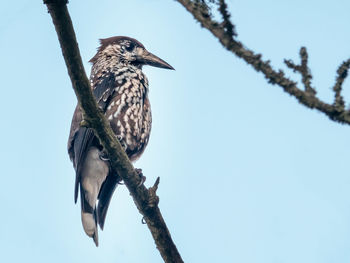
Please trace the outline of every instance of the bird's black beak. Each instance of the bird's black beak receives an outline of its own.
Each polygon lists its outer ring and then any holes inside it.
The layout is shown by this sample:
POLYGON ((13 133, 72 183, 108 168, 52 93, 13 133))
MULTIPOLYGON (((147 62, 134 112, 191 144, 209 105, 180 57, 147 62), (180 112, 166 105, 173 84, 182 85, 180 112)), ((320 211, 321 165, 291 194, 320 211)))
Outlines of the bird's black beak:
POLYGON ((173 70, 175 70, 173 67, 163 60, 151 53, 146 50, 145 49, 139 59, 137 59, 146 65, 162 68, 173 70))

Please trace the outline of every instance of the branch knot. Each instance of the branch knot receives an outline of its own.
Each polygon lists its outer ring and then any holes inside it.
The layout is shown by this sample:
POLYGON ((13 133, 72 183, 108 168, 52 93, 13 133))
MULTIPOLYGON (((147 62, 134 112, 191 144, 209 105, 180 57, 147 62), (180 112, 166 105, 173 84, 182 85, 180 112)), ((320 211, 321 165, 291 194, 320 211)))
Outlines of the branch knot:
POLYGON ((156 191, 157 191, 160 180, 160 176, 159 178, 158 176, 153 186, 148 189, 149 196, 148 203, 148 207, 151 208, 152 208, 158 205, 159 201, 159 197, 156 195, 156 191))

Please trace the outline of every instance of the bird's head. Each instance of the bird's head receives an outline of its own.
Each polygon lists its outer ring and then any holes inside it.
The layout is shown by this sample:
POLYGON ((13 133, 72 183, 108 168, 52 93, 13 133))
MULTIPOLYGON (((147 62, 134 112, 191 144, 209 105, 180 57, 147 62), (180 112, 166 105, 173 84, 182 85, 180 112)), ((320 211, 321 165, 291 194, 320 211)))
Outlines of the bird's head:
POLYGON ((140 42, 135 39, 128 37, 120 36, 113 37, 104 39, 100 39, 100 46, 98 49, 97 54, 89 61, 94 64, 100 60, 104 61, 109 60, 114 63, 121 64, 126 66, 133 65, 140 68, 144 65, 148 65, 162 68, 174 70, 174 68, 166 62, 148 51, 146 49, 140 42))

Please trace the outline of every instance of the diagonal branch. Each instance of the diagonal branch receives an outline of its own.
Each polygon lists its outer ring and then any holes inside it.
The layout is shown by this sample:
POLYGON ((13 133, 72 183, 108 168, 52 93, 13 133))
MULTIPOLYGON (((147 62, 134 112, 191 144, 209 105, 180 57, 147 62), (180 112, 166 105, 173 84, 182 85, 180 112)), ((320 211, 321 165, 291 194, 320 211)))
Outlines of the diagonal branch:
POLYGON ((103 113, 99 110, 91 90, 89 81, 85 73, 71 20, 66 5, 68 0, 44 0, 53 21, 58 37, 71 81, 78 100, 83 111, 86 123, 89 127, 93 128, 100 141, 110 158, 112 168, 120 175, 128 189, 139 211, 146 222, 158 249, 162 257, 165 262, 183 262, 179 253, 172 239, 158 206, 158 198, 156 195, 159 179, 158 178, 155 185, 148 190, 142 183, 140 186, 140 178, 128 158, 120 143, 116 139, 112 130, 103 113))
POLYGON ((348 70, 350 66, 350 60, 345 61, 339 68, 336 83, 333 89, 335 92, 335 104, 329 104, 316 97, 316 93, 315 89, 311 87, 311 82, 312 76, 307 66, 308 57, 306 51, 303 47, 300 52, 301 60, 301 65, 297 66, 290 61, 286 62, 290 68, 301 73, 305 91, 298 88, 297 83, 287 78, 282 70, 275 71, 270 65, 269 62, 262 59, 262 55, 255 53, 233 37, 237 34, 232 35, 228 28, 235 28, 229 18, 229 14, 227 10, 227 6, 224 0, 219 1, 218 9, 222 16, 224 21, 220 23, 216 21, 209 15, 210 11, 204 1, 176 0, 185 7, 202 26, 210 31, 220 42, 226 49, 245 61, 257 71, 262 73, 269 83, 278 85, 286 92, 296 98, 300 103, 309 108, 318 110, 326 115, 332 120, 344 124, 350 124, 350 111, 341 106, 344 102, 340 94, 342 85, 347 75, 348 70))

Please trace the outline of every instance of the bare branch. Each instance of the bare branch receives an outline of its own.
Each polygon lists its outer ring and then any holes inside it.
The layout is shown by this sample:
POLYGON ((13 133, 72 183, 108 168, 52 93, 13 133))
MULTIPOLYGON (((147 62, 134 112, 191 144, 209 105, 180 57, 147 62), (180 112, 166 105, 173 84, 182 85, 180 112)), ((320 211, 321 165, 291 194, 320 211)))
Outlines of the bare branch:
MULTIPOLYGON (((207 15, 209 11, 204 9, 202 4, 188 0, 175 0, 186 8, 202 26, 210 31, 220 42, 225 48, 243 60, 254 68, 257 72, 262 72, 269 83, 278 85, 286 92, 296 98, 300 103, 309 108, 316 109, 328 116, 331 120, 346 124, 350 124, 350 111, 345 109, 334 104, 329 104, 317 98, 315 89, 311 87, 311 81, 312 77, 310 71, 307 66, 308 58, 307 53, 305 48, 300 49, 301 65, 296 65, 290 60, 285 61, 287 65, 295 71, 301 73, 304 90, 299 89, 296 83, 285 76, 285 73, 281 70, 276 71, 270 66, 269 61, 263 61, 261 54, 255 53, 240 42, 227 33, 227 16, 223 18, 225 22, 221 23, 214 20, 211 16, 207 15)), ((337 105, 342 105, 340 94, 342 84, 347 74, 350 62, 346 61, 338 70, 337 82, 334 88, 336 95, 337 105)), ((220 0, 219 9, 225 4, 227 6, 224 0, 220 0)), ((234 24, 230 22, 233 27, 234 29, 234 24)))
POLYGON ((335 84, 333 88, 333 90, 335 93, 335 97, 334 106, 340 109, 340 110, 344 110, 345 106, 345 103, 343 98, 341 94, 342 88, 343 83, 345 79, 348 75, 348 71, 350 67, 350 59, 347 59, 349 60, 343 62, 339 67, 337 71, 336 83, 335 84))
POLYGON ((305 89, 306 92, 313 95, 316 95, 316 90, 311 87, 311 82, 312 76, 308 67, 308 55, 307 51, 305 47, 302 47, 300 50, 301 63, 300 70, 301 70, 300 72, 302 76, 302 81, 304 85, 305 89))
POLYGON ((301 65, 297 65, 291 60, 289 60, 285 59, 284 61, 286 65, 290 68, 295 72, 299 72, 301 71, 300 66, 301 65))
POLYGON ((68 12, 66 4, 67 0, 44 0, 53 21, 58 37, 71 81, 78 100, 83 111, 86 123, 89 127, 93 128, 101 143, 108 154, 111 162, 112 169, 114 169, 122 179, 130 192, 139 211, 142 215, 148 226, 158 249, 162 257, 165 262, 183 262, 179 253, 172 239, 158 206, 158 202, 154 202, 151 207, 149 203, 158 198, 155 194, 155 190, 149 191, 142 183, 140 186, 140 178, 128 158, 125 152, 119 142, 116 138, 108 122, 98 107, 91 90, 89 81, 85 73, 82 62, 71 19, 68 12))
POLYGON ((301 74, 302 78, 302 82, 304 86, 305 90, 305 92, 312 96, 316 95, 316 91, 315 89, 311 87, 311 82, 312 76, 308 67, 308 55, 307 51, 305 47, 302 47, 300 50, 301 63, 300 65, 296 65, 290 60, 284 60, 284 61, 289 68, 293 69, 294 72, 298 72, 301 74))
POLYGON ((235 32, 235 28, 233 24, 231 23, 230 18, 231 16, 227 9, 227 5, 224 0, 219 0, 219 7, 218 9, 222 16, 223 20, 222 25, 225 29, 228 36, 229 36, 232 40, 234 36, 237 36, 237 33, 235 32))

